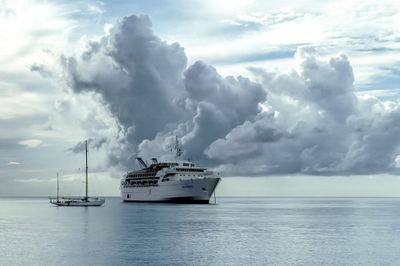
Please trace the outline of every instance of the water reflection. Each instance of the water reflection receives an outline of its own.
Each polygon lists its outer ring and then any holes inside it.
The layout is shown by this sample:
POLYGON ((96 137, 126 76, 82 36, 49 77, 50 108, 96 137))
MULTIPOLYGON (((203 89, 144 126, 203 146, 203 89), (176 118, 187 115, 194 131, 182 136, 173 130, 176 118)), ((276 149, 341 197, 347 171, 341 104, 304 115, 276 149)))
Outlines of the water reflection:
POLYGON ((217 205, 192 205, 123 203, 117 198, 109 198, 104 207, 94 208, 75 208, 51 207, 45 199, 18 199, 8 200, 0 199, 0 265, 164 265, 168 264, 187 265, 321 265, 396 265, 400 243, 400 221, 398 217, 400 206, 398 199, 321 199, 271 198, 257 199, 235 198, 220 198, 217 205))

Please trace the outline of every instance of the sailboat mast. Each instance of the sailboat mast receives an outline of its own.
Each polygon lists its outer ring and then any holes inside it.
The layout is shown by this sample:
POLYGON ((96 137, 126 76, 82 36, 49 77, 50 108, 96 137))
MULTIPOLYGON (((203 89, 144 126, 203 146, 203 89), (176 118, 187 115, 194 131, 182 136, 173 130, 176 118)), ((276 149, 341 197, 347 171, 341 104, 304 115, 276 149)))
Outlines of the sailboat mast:
POLYGON ((59 202, 59 174, 57 171, 57 202, 59 202))
POLYGON ((85 143, 86 151, 86 194, 85 199, 88 200, 88 142, 86 139, 85 143))

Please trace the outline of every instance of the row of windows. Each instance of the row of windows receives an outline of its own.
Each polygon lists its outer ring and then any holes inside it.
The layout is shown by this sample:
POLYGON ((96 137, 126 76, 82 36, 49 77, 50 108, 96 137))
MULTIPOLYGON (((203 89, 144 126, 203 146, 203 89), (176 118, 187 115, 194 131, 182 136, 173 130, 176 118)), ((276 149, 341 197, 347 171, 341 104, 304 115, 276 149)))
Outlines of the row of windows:
POLYGON ((122 185, 128 184, 127 185, 139 187, 146 186, 153 186, 157 185, 158 182, 156 181, 129 181, 131 182, 127 182, 122 185))
POLYGON ((122 180, 121 183, 121 185, 133 184, 140 183, 157 183, 158 181, 158 179, 154 180, 155 179, 148 179, 146 180, 124 180, 126 181, 122 180))
POLYGON ((128 175, 129 178, 134 177, 149 177, 154 176, 154 173, 148 173, 144 174, 134 174, 128 175))
POLYGON ((182 168, 178 168, 175 170, 182 172, 204 172, 204 170, 202 169, 190 169, 182 168))

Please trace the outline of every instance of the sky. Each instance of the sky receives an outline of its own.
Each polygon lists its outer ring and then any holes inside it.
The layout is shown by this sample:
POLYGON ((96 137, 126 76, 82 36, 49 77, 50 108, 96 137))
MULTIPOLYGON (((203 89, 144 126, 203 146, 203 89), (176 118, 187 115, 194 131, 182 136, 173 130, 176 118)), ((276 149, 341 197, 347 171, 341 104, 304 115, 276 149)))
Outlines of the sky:
POLYGON ((134 159, 139 156, 148 160, 153 157, 171 160, 170 148, 177 135, 184 149, 183 157, 219 172, 225 178, 216 193, 223 196, 400 196, 400 56, 400 5, 395 1, 224 1, 28 1, 0 1, 0 196, 45 196, 54 194, 57 171, 61 176, 61 193, 69 195, 84 194, 84 155, 81 142, 89 138, 90 193, 113 196, 119 194, 119 181, 123 173, 138 167, 134 159))

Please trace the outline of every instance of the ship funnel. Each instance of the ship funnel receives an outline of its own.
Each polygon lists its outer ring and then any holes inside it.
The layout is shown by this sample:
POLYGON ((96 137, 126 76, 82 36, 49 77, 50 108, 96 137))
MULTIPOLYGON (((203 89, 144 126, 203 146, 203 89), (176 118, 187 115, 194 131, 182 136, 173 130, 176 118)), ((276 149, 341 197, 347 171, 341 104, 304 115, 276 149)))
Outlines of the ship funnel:
POLYGON ((158 162, 156 158, 153 158, 151 159, 154 164, 158 163, 158 162))
POLYGON ((138 157, 137 156, 137 160, 142 168, 143 169, 144 169, 148 167, 146 163, 144 162, 142 158, 138 157))

